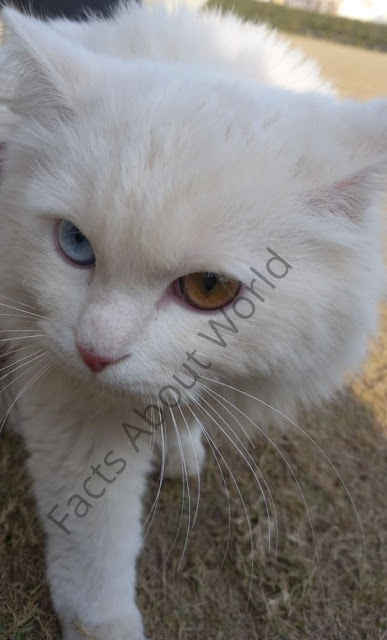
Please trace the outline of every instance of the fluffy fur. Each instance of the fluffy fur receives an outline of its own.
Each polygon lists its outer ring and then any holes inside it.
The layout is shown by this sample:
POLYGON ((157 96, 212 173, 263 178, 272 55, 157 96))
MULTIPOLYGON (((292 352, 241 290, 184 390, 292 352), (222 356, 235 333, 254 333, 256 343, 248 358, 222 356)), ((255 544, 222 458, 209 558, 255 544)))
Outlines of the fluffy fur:
POLYGON ((228 401, 238 406, 241 426, 252 434, 257 426, 295 417, 297 409, 331 397, 346 373, 356 371, 364 358, 369 338, 377 326, 377 304, 383 288, 380 197, 387 154, 387 103, 379 99, 366 104, 338 100, 315 66, 263 25, 247 25, 231 15, 122 6, 111 19, 73 23, 63 20, 44 22, 4 9, 5 41, 0 57, 5 105, 0 113, 1 159, 0 221, 1 323, 8 356, 6 375, 12 371, 11 389, 20 412, 17 423, 30 454, 28 464, 47 537, 48 579, 65 640, 80 639, 73 621, 82 620, 98 640, 144 640, 142 621, 134 601, 135 561, 141 545, 141 499, 153 458, 145 428, 163 406, 166 423, 153 434, 163 452, 167 436, 166 473, 171 476, 181 471, 180 456, 184 453, 183 472, 197 474, 205 456, 200 433, 215 425, 230 422, 228 401), (180 276, 199 271, 221 273, 243 282, 241 294, 254 302, 254 311, 248 319, 249 302, 210 315, 191 310, 174 296, 169 285, 180 276), (54 243, 57 220, 71 220, 91 240, 97 260, 95 269, 78 269, 65 262, 54 243), (86 369, 75 342, 114 358, 130 351, 131 357, 96 374, 86 369), (183 379, 180 404, 169 410, 160 400, 159 390, 176 382, 183 379), (269 278, 270 249, 281 258, 272 264, 274 289, 253 272, 252 268, 269 278), (84 483, 102 496, 85 505, 84 483), (220 346, 210 320, 223 323, 219 331, 228 345, 220 346), (121 424, 130 424, 139 437, 134 446, 121 424), (186 360, 200 377, 192 387, 186 360))

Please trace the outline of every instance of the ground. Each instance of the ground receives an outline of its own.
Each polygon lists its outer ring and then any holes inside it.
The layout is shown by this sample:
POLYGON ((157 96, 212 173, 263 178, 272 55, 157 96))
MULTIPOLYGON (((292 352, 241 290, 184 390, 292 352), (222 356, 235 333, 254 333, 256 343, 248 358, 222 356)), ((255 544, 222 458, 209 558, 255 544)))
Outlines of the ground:
MULTIPOLYGON (((284 457, 267 441, 259 439, 252 454, 271 489, 278 515, 278 552, 268 551, 268 531, 264 504, 252 480, 251 473, 235 452, 225 451, 249 514, 253 544, 241 499, 226 472, 231 514, 231 528, 229 533, 229 511, 221 473, 210 454, 202 480, 199 513, 179 570, 186 537, 187 503, 184 507, 180 531, 181 483, 168 481, 164 486, 159 507, 139 563, 138 602, 144 614, 148 635, 156 640, 387 640, 387 324, 387 309, 383 309, 380 338, 374 343, 362 377, 351 382, 343 396, 334 404, 315 414, 302 416, 299 423, 303 430, 317 441, 327 457, 300 431, 293 427, 273 439, 284 457), (315 548, 309 516, 314 524, 315 548), (255 565, 251 572, 252 545, 255 565)), ((19 442, 10 432, 4 432, 0 444, 0 640, 56 640, 60 637, 44 578, 42 538, 23 465, 24 454, 19 442)), ((335 80, 344 94, 365 97, 386 93, 387 55, 302 39, 296 41, 322 61, 327 75, 335 80)), ((156 493, 156 479, 151 479, 147 504, 148 511, 156 493)))

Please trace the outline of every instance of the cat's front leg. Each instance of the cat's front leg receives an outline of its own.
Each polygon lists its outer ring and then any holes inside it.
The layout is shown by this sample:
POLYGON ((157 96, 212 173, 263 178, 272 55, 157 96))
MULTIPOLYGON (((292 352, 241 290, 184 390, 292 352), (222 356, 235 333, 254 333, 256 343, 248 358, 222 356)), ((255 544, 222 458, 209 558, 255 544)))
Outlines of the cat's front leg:
POLYGON ((60 424, 51 423, 49 417, 39 415, 39 423, 28 425, 26 440, 30 452, 29 469, 32 475, 40 512, 47 535, 47 570, 52 598, 63 628, 63 640, 82 640, 85 630, 96 640, 145 640, 141 617, 135 602, 135 563, 142 542, 141 521, 141 503, 149 461, 142 452, 135 453, 116 419, 110 424, 103 420, 86 426, 73 418, 60 424))
POLYGON ((141 614, 137 611, 135 615, 128 616, 109 622, 96 625, 87 626, 81 623, 75 621, 69 624, 67 622, 63 624, 63 631, 62 640, 81 640, 89 638, 92 640, 145 640, 142 629, 141 614))
POLYGON ((165 445, 166 450, 165 461, 165 477, 173 479, 186 474, 190 477, 198 477, 204 465, 205 459, 205 449, 202 440, 202 428, 197 422, 193 422, 191 416, 191 421, 180 419, 180 422, 175 421, 168 429, 165 445))
POLYGON ((129 616, 105 623, 96 625, 87 626, 79 622, 75 621, 69 624, 66 622, 62 624, 63 631, 62 640, 81 640, 89 638, 92 640, 145 640, 142 629, 142 623, 140 614, 137 610, 136 615, 129 616))

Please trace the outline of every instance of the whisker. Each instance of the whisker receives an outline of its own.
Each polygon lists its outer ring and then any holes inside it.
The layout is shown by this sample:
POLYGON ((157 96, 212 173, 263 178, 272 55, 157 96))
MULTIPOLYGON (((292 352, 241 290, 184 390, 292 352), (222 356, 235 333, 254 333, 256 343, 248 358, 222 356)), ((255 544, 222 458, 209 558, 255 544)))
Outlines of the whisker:
MULTIPOLYGON (((252 531, 250 517, 243 497, 238 484, 231 470, 224 457, 207 431, 204 426, 202 422, 199 421, 204 433, 207 434, 208 438, 211 440, 219 455, 225 465, 236 488, 245 514, 249 532, 250 538, 251 560, 251 568, 249 584, 249 591, 248 598, 246 604, 245 610, 242 612, 241 617, 243 616, 248 607, 251 597, 252 585, 254 570, 254 548, 252 531)), ((192 399, 197 406, 202 412, 203 409, 198 401, 194 397, 192 399)), ((192 412, 190 405, 187 405, 192 412)))
POLYGON ((23 309, 4 303, 0 302, 0 305, 7 308, 18 311, 26 315, 39 318, 46 319, 43 315, 23 309))
POLYGON ((1 433, 5 423, 12 409, 17 401, 26 390, 53 366, 51 363, 49 363, 39 372, 25 385, 21 391, 16 397, 4 415, 1 419, 0 428, 0 433, 1 433))
MULTIPOLYGON (((32 345, 25 345, 27 346, 20 347, 11 351, 5 351, 2 357, 5 359, 11 355, 27 349, 31 349, 32 347, 32 345)), ((0 358, 1 360, 1 356, 0 358)))
MULTIPOLYGON (((17 376, 10 381, 6 386, 1 389, 0 390, 0 394, 2 393, 8 388, 21 377, 30 371, 31 368, 34 368, 35 365, 31 365, 33 366, 22 372, 17 376)), ((0 430, 1 432, 1 428, 0 430)))
POLYGON ((2 372, 6 369, 10 368, 11 367, 15 367, 10 371, 1 377, 0 376, 0 381, 2 380, 9 375, 11 375, 16 371, 24 366, 28 365, 28 364, 36 359, 31 357, 37 354, 43 355, 42 353, 43 349, 41 349, 27 356, 16 361, 16 362, 6 366, 1 369, 0 368, 0 372, 2 372), (14 366, 25 360, 28 360, 29 358, 33 358, 28 361, 29 362, 23 362, 25 363, 16 367, 14 366))
POLYGON ((194 528, 197 518, 200 499, 201 485, 201 479, 198 459, 191 432, 183 411, 179 403, 178 407, 188 432, 189 436, 193 449, 195 457, 196 465, 196 475, 197 479, 198 487, 196 498, 196 506, 194 515, 192 523, 192 529, 194 528))
POLYGON ((14 313, 0 313, 0 317, 11 317, 21 319, 27 320, 25 319, 33 320, 36 318, 32 317, 32 318, 29 316, 23 316, 22 313, 18 313, 12 314, 14 313))
MULTIPOLYGON (((268 492, 273 508, 276 537, 275 544, 275 555, 277 558, 278 550, 279 538, 278 515, 274 499, 265 477, 264 475, 246 447, 243 442, 231 428, 220 414, 216 413, 222 419, 236 437, 245 451, 254 466, 257 470, 264 485, 268 492)), ((208 387, 198 382, 201 387, 205 388, 210 395, 218 402, 237 423, 240 428, 245 432, 240 422, 219 398, 225 399, 224 398, 208 387)), ((271 553, 271 529, 268 506, 265 499, 265 495, 258 479, 257 480, 266 506, 266 510, 268 517, 268 536, 269 540, 268 545, 268 553, 271 553)), ((231 403, 234 408, 237 407, 231 403)))
MULTIPOLYGON (((229 388, 242 394, 254 400, 271 409, 293 426, 311 442, 323 456, 335 473, 342 485, 349 499, 355 514, 362 537, 363 555, 363 563, 365 569, 367 562, 367 552, 366 539, 363 525, 359 513, 352 496, 341 474, 335 465, 326 453, 316 441, 301 427, 297 423, 277 409, 259 398, 225 383, 202 376, 202 378, 229 388)), ((235 407, 238 411, 242 411, 239 408, 235 407)), ((225 398, 223 399, 230 403, 225 398)), ((257 426, 256 423, 252 422, 257 426)))
MULTIPOLYGON (((161 564, 153 574, 151 575, 146 584, 152 580, 162 569, 165 565, 169 558, 177 542, 178 537, 181 529, 183 517, 184 497, 185 493, 185 489, 184 478, 183 480, 183 494, 182 507, 180 511, 180 515, 178 527, 173 543, 164 559, 161 564)), ((166 435, 167 430, 165 430, 165 442, 167 446, 167 440, 166 435)), ((158 400, 158 405, 160 409, 160 404, 158 400)))
POLYGON ((183 560, 188 542, 189 534, 191 526, 191 496, 188 476, 183 448, 180 435, 173 412, 170 406, 169 408, 174 427, 182 464, 183 476, 182 482, 183 482, 182 509, 184 509, 184 499, 185 495, 184 488, 184 480, 187 486, 188 508, 188 518, 187 531, 182 553, 177 569, 177 573, 180 570, 183 560))
MULTIPOLYGON (((161 470, 159 475, 158 484, 158 489, 156 497, 145 521, 142 528, 144 528, 149 519, 152 515, 151 521, 149 526, 144 537, 144 541, 147 538, 153 522, 157 509, 161 492, 164 477, 165 467, 166 452, 165 443, 163 424, 161 424, 161 435, 162 447, 161 466, 161 470), (153 515, 151 514, 153 510, 153 515)), ((160 403, 157 398, 157 403, 160 410, 160 403)))
POLYGON ((0 329, 0 333, 4 333, 19 332, 36 332, 41 330, 39 329, 0 329))
POLYGON ((209 445, 214 457, 220 472, 222 480, 225 490, 225 494, 227 499, 228 509, 228 533, 225 552, 224 552, 222 560, 217 576, 220 574, 224 564, 227 556, 231 538, 231 506, 228 488, 227 485, 222 468, 221 467, 217 456, 214 450, 215 448, 218 452, 220 456, 221 455, 216 445, 206 430, 201 422, 197 417, 190 405, 186 404, 187 407, 191 412, 196 422, 200 424, 203 433, 209 445))
MULTIPOLYGON (((328 603, 325 588, 322 575, 321 564, 318 549, 316 536, 312 517, 303 491, 299 481, 292 467, 281 450, 267 433, 263 429, 238 407, 235 407, 238 411, 242 415, 264 435, 278 453, 285 463, 293 478, 300 493, 306 512, 311 532, 319 579, 324 601, 324 606, 332 626, 334 629, 334 622, 328 606, 328 603)), ((222 385, 238 391, 243 394, 254 398, 254 397, 227 384, 219 382, 222 385)), ((234 406, 233 404, 225 398, 223 398, 227 404, 234 406)), ((216 383, 217 381, 203 376, 203 378, 216 383)))
POLYGON ((19 305, 25 306, 29 308, 34 309, 34 311, 39 311, 39 309, 37 307, 33 306, 21 301, 17 300, 14 299, 0 294, 0 298, 2 298, 9 301, 19 305))
POLYGON ((2 343, 17 340, 21 340, 31 338, 44 337, 44 334, 39 334, 35 335, 32 335, 15 337, 6 339, 0 339, 0 343, 2 343))
MULTIPOLYGON (((268 551, 270 554, 271 544, 271 526, 269 506, 262 485, 249 461, 230 436, 207 410, 203 407, 201 407, 202 411, 212 420, 225 436, 232 444, 244 461, 252 473, 262 495, 264 502, 268 526, 268 551)), ((204 398, 200 398, 227 424, 228 427, 239 441, 251 460, 255 463, 250 454, 247 450, 244 444, 233 430, 213 407, 204 398)), ((194 399, 192 395, 187 392, 187 395, 192 399, 194 399)))
POLYGON ((149 394, 150 399, 151 413, 152 434, 150 439, 150 443, 149 450, 151 454, 153 454, 156 438, 156 431, 154 427, 153 428, 154 420, 154 416, 153 399, 152 394, 149 394))

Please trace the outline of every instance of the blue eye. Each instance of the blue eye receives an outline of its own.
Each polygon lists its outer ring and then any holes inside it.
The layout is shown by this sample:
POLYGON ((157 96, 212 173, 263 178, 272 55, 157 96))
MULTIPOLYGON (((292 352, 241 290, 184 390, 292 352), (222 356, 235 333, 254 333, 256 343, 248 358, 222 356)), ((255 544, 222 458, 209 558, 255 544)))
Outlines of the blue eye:
POLYGON ((78 265, 85 266, 93 266, 95 263, 95 255, 91 244, 87 238, 75 225, 68 221, 64 220, 59 223, 57 234, 57 238, 59 246, 64 255, 72 262, 78 265))

